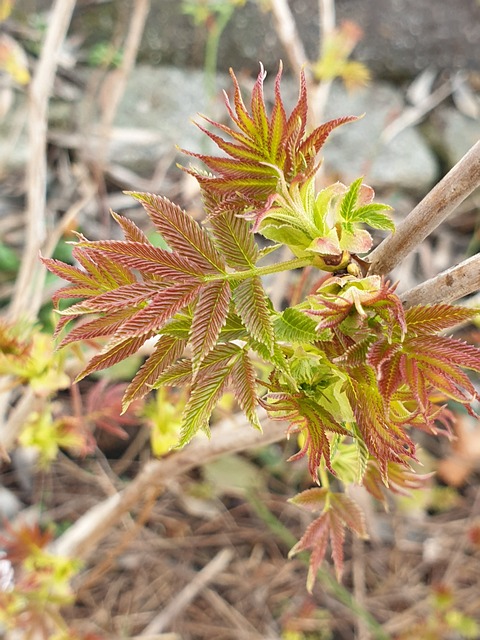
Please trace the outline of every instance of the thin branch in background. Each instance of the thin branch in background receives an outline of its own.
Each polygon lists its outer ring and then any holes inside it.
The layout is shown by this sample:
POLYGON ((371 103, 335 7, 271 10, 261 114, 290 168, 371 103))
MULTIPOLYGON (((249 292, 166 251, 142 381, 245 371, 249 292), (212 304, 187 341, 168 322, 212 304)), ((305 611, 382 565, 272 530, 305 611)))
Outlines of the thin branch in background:
POLYGON ((193 577, 192 579, 160 613, 149 623, 139 637, 143 637, 162 632, 170 626, 176 617, 182 614, 188 606, 205 588, 216 576, 227 568, 233 557, 233 550, 225 548, 216 554, 214 558, 193 577))
POLYGON ((408 307, 420 304, 451 303, 465 296, 480 290, 480 254, 476 254, 458 265, 450 268, 404 293, 400 297, 404 306, 408 307))
POLYGON ((48 118, 48 105, 55 77, 60 51, 68 31, 76 0, 56 0, 53 6, 44 43, 41 52, 38 65, 29 88, 28 99, 28 120, 29 160, 26 171, 27 193, 26 238, 22 261, 9 311, 10 318, 15 319, 23 315, 35 318, 41 303, 45 269, 38 263, 38 254, 46 237, 46 178, 47 166, 46 153, 48 118))
MULTIPOLYGON (((364 541, 353 535, 352 542, 352 559, 353 581, 353 588, 355 600, 361 607, 365 608, 366 593, 367 591, 366 585, 365 564, 365 546, 364 541)), ((370 636, 370 632, 365 619, 360 616, 355 616, 356 640, 368 640, 370 636)))
POLYGON ((51 257, 57 245, 66 231, 75 220, 79 214, 94 197, 96 189, 94 183, 84 175, 80 183, 80 188, 81 194, 80 198, 71 204, 58 223, 53 231, 49 235, 42 252, 43 257, 51 257))
MULTIPOLYGON (((318 59, 321 59, 325 39, 330 37, 336 27, 336 23, 335 0, 318 0, 319 12, 319 40, 318 59)), ((326 81, 324 80, 315 85, 312 102, 315 122, 322 122, 332 84, 331 80, 326 81)))
POLYGON ((395 232, 381 243, 369 256, 370 265, 369 274, 375 274, 386 275, 412 251, 480 185, 480 140, 468 152, 428 194, 398 226, 395 232))
MULTIPOLYGON (((123 55, 118 68, 111 70, 103 69, 91 76, 82 104, 79 131, 83 133, 80 149, 84 156, 84 160, 91 170, 96 187, 99 207, 104 213, 103 221, 106 229, 110 223, 108 212, 105 177, 109 156, 110 142, 114 131, 113 124, 130 75, 134 68, 143 33, 150 9, 150 0, 133 0, 121 8, 128 10, 122 12, 122 19, 115 24, 119 39, 114 45, 115 49, 122 49, 123 55), (98 111, 100 111, 100 122, 98 123, 98 111), (124 23, 128 17, 126 28, 124 23)), ((138 145, 138 131, 134 131, 137 138, 136 142, 138 145)))
POLYGON ((101 135, 102 140, 101 148, 105 148, 103 143, 110 137, 112 125, 121 99, 124 93, 128 78, 134 67, 148 15, 150 10, 150 0, 135 0, 129 20, 129 28, 125 40, 122 61, 118 68, 110 72, 106 82, 109 91, 105 93, 106 100, 103 105, 102 119, 101 124, 102 128, 101 135))
POLYGON ((222 421, 212 432, 212 441, 198 438, 185 448, 163 459, 151 461, 145 465, 136 477, 120 492, 95 505, 75 522, 72 526, 51 545, 51 551, 60 556, 87 558, 96 550, 99 543, 122 518, 127 513, 141 504, 147 492, 156 488, 160 490, 174 478, 185 473, 201 464, 205 464, 227 453, 233 453, 277 442, 285 438, 285 430, 279 423, 268 420, 262 411, 263 418, 262 423, 263 433, 250 428, 245 418, 236 416, 232 419, 222 421), (234 418, 238 418, 237 422, 232 425, 234 418))
POLYGON ((290 64, 295 75, 299 76, 308 60, 303 44, 297 29, 295 21, 289 6, 286 0, 271 0, 270 6, 274 19, 275 29, 287 55, 290 64))
POLYGON ((452 93, 453 89, 452 82, 448 80, 417 104, 413 106, 405 108, 400 115, 387 126, 383 131, 380 139, 383 144, 388 144, 402 131, 410 126, 414 125, 419 122, 422 118, 445 100, 452 93))
POLYGON ((320 27, 319 40, 320 45, 318 55, 321 56, 321 49, 322 45, 321 42, 326 33, 330 33, 334 31, 336 25, 336 21, 335 0, 318 0, 320 21, 319 26, 320 27))
MULTIPOLYGON (((39 401, 32 388, 28 385, 20 399, 8 415, 8 419, 0 420, 0 457, 6 460, 9 460, 9 454, 14 446, 17 438, 22 430, 28 417, 35 407, 35 403, 39 401)), ((2 397, 8 399, 11 395, 5 392, 2 397)))

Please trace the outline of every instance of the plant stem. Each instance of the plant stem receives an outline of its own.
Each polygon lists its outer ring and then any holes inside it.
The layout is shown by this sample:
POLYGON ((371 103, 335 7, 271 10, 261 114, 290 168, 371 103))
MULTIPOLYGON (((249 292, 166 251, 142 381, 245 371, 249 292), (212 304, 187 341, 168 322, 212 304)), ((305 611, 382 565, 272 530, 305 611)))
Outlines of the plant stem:
POLYGON ((220 280, 235 281, 239 281, 258 276, 263 276, 304 267, 311 265, 314 258, 314 257, 297 258, 271 265, 267 265, 263 267, 253 268, 248 270, 204 276, 204 281, 206 282, 220 280))
POLYGON ((235 7, 231 5, 224 7, 222 11, 218 12, 215 18, 215 21, 207 36, 205 51, 204 69, 207 94, 211 100, 214 98, 216 90, 216 77, 218 54, 219 45, 221 36, 233 14, 235 7))

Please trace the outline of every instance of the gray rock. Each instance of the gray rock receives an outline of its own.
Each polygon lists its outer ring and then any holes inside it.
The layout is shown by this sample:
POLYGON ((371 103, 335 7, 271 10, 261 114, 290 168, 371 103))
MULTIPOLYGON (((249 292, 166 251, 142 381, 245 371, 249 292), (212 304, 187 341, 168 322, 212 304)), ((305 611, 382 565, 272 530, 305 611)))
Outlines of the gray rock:
MULTIPOLYGON (((478 52, 480 48, 480 6, 476 0, 336 0, 337 21, 350 20, 359 24, 365 34, 354 55, 368 65, 378 78, 411 78, 427 67, 432 66, 441 70, 478 69, 478 52)), ((203 63, 207 30, 203 27, 195 28, 191 19, 182 13, 182 3, 178 0, 152 0, 152 6, 141 49, 142 60, 154 64, 168 64, 200 67, 203 63)), ((253 69, 261 59, 269 70, 277 67, 279 57, 288 58, 277 38, 270 13, 261 11, 257 2, 250 1, 237 9, 222 35, 219 48, 219 71, 226 71, 229 67, 253 69)), ((76 10, 73 31, 83 37, 87 49, 100 41, 110 42, 116 20, 125 20, 125 2, 90 3, 76 10)), ((310 59, 316 59, 318 50, 318 3, 314 0, 289 0, 300 33, 310 59)), ((19 0, 19 6, 28 0, 19 0)))
POLYGON ((115 129, 109 155, 111 161, 127 166, 140 173, 151 171, 155 165, 162 157, 175 153, 176 146, 195 152, 204 152, 211 148, 205 135, 192 123, 192 119, 201 120, 196 114, 203 112, 215 118, 219 105, 214 103, 209 105, 204 79, 204 75, 201 71, 191 70, 187 71, 171 67, 162 67, 138 66, 129 80, 115 120, 115 129), (132 135, 121 135, 127 133, 132 135))
POLYGON ((480 121, 469 117, 459 112, 456 108, 445 106, 436 111, 431 121, 429 130, 432 142, 436 147, 438 152, 450 167, 457 163, 463 156, 480 138, 480 121))
POLYGON ((414 128, 405 129, 392 140, 385 144, 381 141, 381 133, 387 125, 401 110, 403 106, 402 93, 394 88, 384 84, 376 84, 364 89, 351 93, 339 86, 334 85, 326 112, 328 119, 345 115, 366 113, 360 121, 342 127, 335 135, 325 152, 325 166, 329 171, 338 173, 344 179, 348 181, 364 174, 366 182, 378 190, 391 187, 417 193, 426 192, 435 182, 438 176, 439 168, 435 156, 418 130, 414 128))

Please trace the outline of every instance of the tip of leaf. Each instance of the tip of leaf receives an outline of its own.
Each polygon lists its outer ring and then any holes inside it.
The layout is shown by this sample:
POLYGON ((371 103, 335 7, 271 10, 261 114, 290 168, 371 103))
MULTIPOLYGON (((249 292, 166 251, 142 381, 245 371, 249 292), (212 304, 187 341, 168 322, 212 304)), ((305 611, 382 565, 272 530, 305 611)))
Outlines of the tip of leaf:
POLYGON ((132 399, 127 399, 123 398, 122 401, 121 406, 121 410, 120 415, 124 415, 127 412, 130 405, 132 401, 132 399))

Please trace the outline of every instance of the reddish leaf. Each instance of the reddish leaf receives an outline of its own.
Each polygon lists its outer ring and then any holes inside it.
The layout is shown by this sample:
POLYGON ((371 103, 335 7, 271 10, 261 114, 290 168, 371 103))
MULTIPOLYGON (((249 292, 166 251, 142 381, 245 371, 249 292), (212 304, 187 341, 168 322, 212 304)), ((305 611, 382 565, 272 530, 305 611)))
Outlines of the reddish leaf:
POLYGON ((450 364, 480 372, 480 349, 474 346, 454 338, 439 336, 431 336, 420 335, 408 340, 408 350, 412 355, 419 354, 425 359, 430 358, 450 364))
POLYGON ((346 391, 353 410, 358 428, 371 456, 379 462, 385 481, 387 481, 386 471, 389 461, 403 463, 406 456, 414 459, 415 446, 403 429, 391 420, 381 396, 376 388, 351 378, 350 383, 346 391))
POLYGON ((231 296, 230 286, 228 281, 213 281, 205 285, 200 294, 193 317, 191 329, 191 343, 193 351, 193 360, 194 370, 197 371, 201 362, 216 343, 220 334, 222 328, 225 324, 228 315, 231 296))
POLYGON ((165 198, 151 194, 131 192, 131 195, 141 202, 156 227, 169 246, 198 267, 202 271, 209 273, 223 272, 225 267, 224 262, 208 233, 198 223, 179 207, 165 198))
POLYGON ((365 518, 363 512, 356 502, 344 493, 337 493, 330 493, 330 509, 335 513, 336 517, 341 519, 344 524, 359 537, 365 539, 369 536, 366 527, 365 518))
POLYGON ((256 377, 254 368, 250 359, 246 351, 243 349, 238 359, 236 360, 232 369, 231 383, 235 397, 243 411, 252 425, 261 431, 261 426, 256 411, 258 404, 258 399, 256 391, 256 377))
POLYGON ((122 286, 102 294, 90 298, 87 302, 76 305, 72 305, 65 313, 69 314, 82 312, 82 309, 98 312, 105 312, 116 311, 120 307, 127 310, 134 310, 139 308, 147 301, 166 287, 165 285, 149 282, 135 282, 135 283, 122 286))
POLYGON ((307 589, 311 594, 318 571, 325 557, 328 543, 330 522, 328 512, 326 512, 312 522, 308 527, 300 540, 289 552, 289 557, 292 557, 302 551, 310 549, 312 552, 310 558, 307 582, 307 589))
POLYGON ((125 411, 131 402, 135 400, 143 397, 149 392, 160 376, 168 367, 180 357, 186 345, 186 342, 169 336, 161 336, 157 342, 153 352, 148 358, 139 370, 134 378, 127 388, 123 398, 123 411, 125 411))
POLYGON ((163 325, 177 313, 190 304, 198 295, 201 289, 201 285, 195 282, 181 282, 171 286, 167 287, 152 297, 149 304, 135 313, 131 318, 124 323, 117 333, 118 337, 139 336, 154 331, 159 331, 163 325))
POLYGON ((124 217, 112 211, 110 213, 115 220, 121 227, 124 233, 125 240, 132 242, 139 242, 150 245, 151 244, 146 236, 142 230, 138 228, 136 224, 131 220, 124 217))
POLYGON ((343 551, 345 540, 345 525, 342 519, 338 515, 334 506, 328 512, 330 524, 330 540, 331 552, 336 574, 337 581, 340 581, 343 573, 344 563, 344 551, 343 551))
POLYGON ((479 310, 444 304, 437 305, 420 305, 409 308, 405 313, 409 335, 415 335, 437 333, 453 327, 463 322, 472 320, 479 314, 479 310))
POLYGON ((329 490, 323 487, 313 487, 315 488, 310 488, 296 495, 288 501, 311 512, 324 510, 326 498, 329 493, 329 490))
POLYGON ((115 288, 122 285, 133 283, 136 279, 132 272, 106 255, 101 253, 89 250, 88 247, 83 247, 76 245, 71 253, 93 277, 93 278, 103 285, 103 291, 115 288))
POLYGON ((101 337, 106 337, 113 336, 125 322, 135 314, 136 309, 119 309, 110 313, 106 316, 102 317, 77 325, 62 341, 59 346, 60 348, 75 341, 84 340, 89 340, 101 337))
POLYGON ((167 251, 151 245, 138 242, 124 241, 95 241, 81 244, 92 250, 112 255, 116 262, 129 268, 156 275, 168 281, 184 280, 194 278, 199 278, 199 267, 177 253, 167 251))
POLYGON ((152 334, 147 334, 137 337, 129 337, 121 341, 115 340, 108 343, 101 353, 93 357, 81 373, 76 377, 76 383, 93 372, 110 367, 125 359, 136 352, 152 334))

